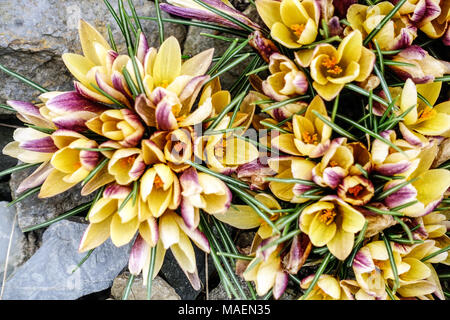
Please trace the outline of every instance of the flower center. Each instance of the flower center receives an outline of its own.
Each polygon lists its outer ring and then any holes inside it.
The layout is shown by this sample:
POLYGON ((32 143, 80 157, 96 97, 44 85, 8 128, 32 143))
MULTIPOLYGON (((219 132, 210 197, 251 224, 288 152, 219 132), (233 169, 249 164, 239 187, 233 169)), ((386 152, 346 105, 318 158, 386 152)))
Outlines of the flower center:
POLYGON ((348 193, 354 196, 354 197, 358 197, 358 196, 363 189, 364 189, 363 186, 362 186, 358 184, 358 185, 355 186, 348 189, 347 193, 348 193))
POLYGON ((300 37, 305 29, 305 25, 303 24, 294 24, 290 26, 290 28, 296 36, 300 37))
POLYGON ((320 215, 319 220, 327 225, 329 225, 333 222, 336 215, 336 213, 334 209, 325 209, 321 211, 320 215))
POLYGON ((338 164, 336 161, 332 160, 329 162, 329 166, 331 167, 335 167, 339 165, 338 164))
POLYGON ((154 185, 156 189, 160 189, 164 186, 164 182, 162 180, 159 175, 156 175, 154 181, 154 185))
POLYGON ((318 143, 318 137, 317 133, 312 134, 308 132, 304 131, 303 133, 302 131, 302 137, 305 143, 306 142, 308 144, 312 144, 317 145, 318 143))
POLYGON ((324 58, 323 62, 322 60, 322 64, 327 70, 327 72, 335 75, 339 75, 342 71, 342 69, 338 64, 337 58, 334 55, 332 58, 328 57, 324 58))
POLYGON ((420 121, 424 121, 433 117, 436 115, 436 111, 432 108, 428 106, 427 106, 419 112, 418 119, 420 121))
POLYGON ((123 168, 127 168, 131 166, 134 162, 137 156, 135 155, 125 158, 122 158, 120 161, 120 163, 123 168))

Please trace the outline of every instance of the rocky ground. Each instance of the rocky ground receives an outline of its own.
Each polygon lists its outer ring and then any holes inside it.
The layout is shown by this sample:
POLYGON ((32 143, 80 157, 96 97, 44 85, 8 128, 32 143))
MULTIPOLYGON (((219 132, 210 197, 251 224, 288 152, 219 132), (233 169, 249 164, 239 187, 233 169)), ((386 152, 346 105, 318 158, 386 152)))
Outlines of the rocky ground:
MULTIPOLYGON (((47 228, 24 233, 26 228, 46 221, 88 200, 80 196, 78 188, 48 200, 40 200, 34 195, 12 207, 7 207, 7 203, 18 196, 14 191, 20 182, 29 175, 30 169, 0 178, 0 284, 7 279, 0 294, 3 299, 120 299, 128 279, 127 269, 129 246, 117 248, 109 241, 94 251, 80 268, 75 268, 86 255, 77 252, 78 245, 83 232, 87 225, 83 215, 58 222, 47 228)), ((60 56, 66 52, 81 52, 77 30, 78 20, 82 18, 92 24, 106 36, 106 25, 110 25, 120 49, 124 50, 118 28, 101 0, 5 0, 0 2, 0 63, 51 90, 72 90, 72 76, 67 72, 60 56)), ((205 299, 206 289, 194 291, 169 251, 162 269, 154 283, 152 299, 205 299)), ((220 55, 229 45, 225 42, 201 36, 200 32, 211 32, 197 28, 171 24, 165 24, 166 36, 175 35, 182 45, 184 54, 194 54, 211 47, 216 48, 216 55, 220 55)), ((2 73, 2 81, 0 87, 0 103, 5 104, 6 100, 37 101, 38 92, 19 81, 2 73)), ((212 260, 205 269, 205 254, 197 249, 197 258, 199 273, 204 285, 208 277, 209 299, 225 299, 226 295, 218 280, 212 260)), ((13 113, 0 108, 0 149, 11 141, 14 129, 21 125, 13 113)), ((134 0, 138 15, 155 17, 155 7, 152 1, 134 0)), ((150 43, 157 45, 158 30, 155 22, 143 20, 143 27, 150 43)), ((146 299, 146 288, 142 286, 142 279, 137 278, 128 299, 146 299)), ((226 89, 233 83, 242 70, 235 69, 221 79, 226 89)), ((0 154, 0 171, 18 164, 15 159, 0 154)), ((238 0, 234 2, 239 8, 254 16, 255 11, 246 0, 238 0)))

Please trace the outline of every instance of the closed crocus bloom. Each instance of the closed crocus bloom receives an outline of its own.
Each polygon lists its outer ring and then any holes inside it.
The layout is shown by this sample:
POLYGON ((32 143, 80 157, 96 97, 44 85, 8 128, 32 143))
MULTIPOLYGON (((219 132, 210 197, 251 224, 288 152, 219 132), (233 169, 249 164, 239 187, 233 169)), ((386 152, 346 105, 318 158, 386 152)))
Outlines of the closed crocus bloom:
POLYGON ((428 54, 428 52, 419 46, 413 45, 397 53, 391 60, 402 63, 407 63, 404 65, 395 65, 389 66, 401 79, 405 81, 410 78, 417 84, 432 82, 437 77, 441 77, 446 74, 450 74, 450 62, 439 60, 428 54))
POLYGON ((307 107, 305 115, 294 115, 292 120, 293 134, 289 133, 277 135, 272 140, 272 146, 286 153, 294 155, 307 156, 311 158, 317 158, 323 156, 329 147, 332 129, 321 120, 313 111, 315 111, 324 117, 329 120, 324 102, 319 96, 316 96, 307 107))
POLYGON ((442 82, 437 82, 415 85, 411 79, 408 79, 405 84, 400 94, 400 113, 405 112, 410 109, 412 110, 404 117, 403 123, 406 127, 402 132, 405 139, 418 140, 423 140, 422 135, 433 136, 439 136, 450 137, 450 101, 444 102, 436 106, 432 107, 438 98, 442 86, 442 82), (429 105, 417 97, 419 93, 428 101, 429 105))
POLYGON ((118 184, 124 185, 128 185, 130 183, 139 179, 144 172, 145 168, 145 162, 144 162, 141 150, 136 148, 125 148, 117 150, 113 153, 111 158, 108 163, 108 173, 115 177, 118 184))
POLYGON ((313 181, 319 185, 325 187, 329 187, 333 189, 337 188, 337 187, 343 178, 348 175, 351 168, 354 163, 354 159, 352 149, 346 145, 346 138, 338 138, 333 140, 329 148, 322 158, 322 159, 314 168, 312 172, 313 176, 313 181))
MULTIPOLYGON (((338 280, 334 277, 330 275, 326 274, 322 274, 319 278, 311 292, 306 297, 302 297, 302 299, 309 300, 341 300, 342 292, 340 284, 338 280)), ((308 289, 312 281, 316 274, 313 274, 308 276, 301 280, 300 286, 303 290, 308 289)))
POLYGON ((112 110, 108 110, 88 121, 86 125, 90 130, 111 140, 118 142, 121 146, 126 148, 135 147, 140 141, 144 132, 144 128, 140 121, 138 116, 132 111, 128 109, 114 109, 112 110))
MULTIPOLYGON (((428 170, 425 167, 425 171, 420 173, 415 180, 388 196, 385 200, 385 204, 390 208, 392 208, 412 201, 416 201, 418 202, 406 208, 399 210, 401 212, 405 215, 411 217, 418 217, 423 216, 433 211, 441 202, 446 191, 450 186, 450 172, 445 169, 434 169, 428 170)), ((388 190, 403 182, 401 179, 396 181, 387 183, 384 188, 384 190, 388 190)))
POLYGON ((181 213, 186 225, 192 229, 196 228, 198 225, 200 217, 199 210, 200 209, 210 214, 219 215, 224 214, 229 208, 231 203, 232 195, 230 191, 224 182, 217 178, 205 173, 199 173, 192 167, 183 172, 183 173, 180 177, 180 182, 182 190, 181 213))
POLYGON ((207 238, 197 229, 192 230, 186 226, 182 218, 172 211, 168 210, 159 220, 159 231, 161 242, 166 250, 170 248, 175 258, 195 290, 200 290, 201 284, 198 274, 194 249, 191 243, 190 239, 201 249, 209 254, 210 248, 207 238))
POLYGON ((308 81, 305 74, 297 68, 294 62, 285 56, 278 53, 275 53, 270 56, 269 69, 271 75, 262 83, 262 87, 265 94, 276 101, 281 101, 296 96, 305 94, 308 88, 308 81))
POLYGON ((318 27, 320 16, 320 6, 316 1, 308 0, 298 1, 300 0, 284 0, 280 1, 270 0, 256 0, 256 5, 259 15, 271 31, 272 38, 284 46, 291 49, 296 49, 315 41, 318 33, 318 27))
POLYGON ((353 247, 354 241, 354 235, 362 229, 366 220, 362 214, 344 201, 335 196, 326 196, 319 201, 305 208, 301 214, 299 221, 300 229, 308 235, 313 245, 320 247, 326 245, 331 253, 340 260, 344 260, 350 253, 353 247))
POLYGON ((371 181, 361 176, 358 175, 354 176, 348 176, 343 179, 341 183, 338 187, 337 193, 341 199, 350 204, 357 206, 361 206, 368 203, 372 198, 374 194, 374 187, 371 181))
POLYGON ((323 44, 319 45, 308 55, 310 58, 311 76, 314 80, 313 87, 322 98, 329 101, 335 98, 337 94, 341 91, 344 85, 353 81, 362 82, 369 76, 372 71, 375 61, 375 54, 363 46, 362 41, 363 37, 359 30, 355 30, 345 37, 339 45, 338 49, 328 44, 323 44))
POLYGON ((425 230, 429 238, 438 238, 444 236, 447 231, 447 227, 448 221, 445 215, 438 212, 431 212, 431 213, 421 218, 425 230))
POLYGON ((271 238, 262 241, 256 250, 256 256, 249 264, 246 270, 244 271, 243 276, 246 281, 251 281, 255 282, 257 294, 261 296, 265 295, 270 289, 273 289, 273 294, 276 300, 283 294, 287 286, 288 280, 288 274, 283 269, 280 254, 282 249, 281 245, 269 248, 262 251, 263 246, 268 244, 272 240, 276 240, 271 238))
POLYGON ((273 158, 268 160, 268 164, 273 171, 277 172, 276 178, 281 180, 277 181, 270 181, 269 187, 273 194, 279 199, 293 203, 304 203, 310 199, 302 197, 303 193, 314 188, 314 185, 312 181, 312 171, 315 165, 312 161, 297 157, 281 157, 279 158, 273 158), (294 183, 288 181, 291 179, 298 179, 312 182, 310 184, 294 183))
POLYGON ((78 93, 74 91, 72 92, 50 92, 42 94, 39 98, 46 103, 38 111, 47 119, 53 123, 60 129, 68 129, 80 132, 87 130, 86 122, 91 119, 97 117, 102 112, 106 110, 106 108, 99 104, 85 98, 78 93))
POLYGON ((364 144, 360 142, 353 142, 351 143, 347 143, 347 147, 349 147, 352 151, 354 160, 354 164, 350 168, 350 174, 355 175, 364 175, 360 169, 361 167, 367 172, 371 172, 373 167, 372 159, 372 155, 364 144))
POLYGON ((55 124, 43 116, 40 112, 41 105, 35 105, 29 102, 14 100, 9 100, 5 103, 17 112, 16 115, 18 119, 25 123, 33 124, 34 125, 43 128, 56 129, 55 124))
POLYGON ((97 143, 74 131, 60 129, 56 131, 51 135, 55 145, 59 149, 52 156, 50 163, 53 169, 46 179, 41 188, 39 195, 40 198, 47 198, 61 193, 67 190, 83 180, 96 166, 99 160, 100 156, 99 152, 89 150, 97 147, 97 143))
POLYGON ((180 186, 178 178, 168 165, 159 163, 146 170, 141 179, 140 190, 141 200, 148 204, 149 211, 153 217, 158 218, 165 212, 167 208, 172 209, 176 209, 180 202, 180 186))
MULTIPOLYGON (((397 12, 383 27, 374 37, 382 50, 394 50, 409 47, 417 35, 417 28, 411 24, 409 20, 397 12)), ((358 4, 354 4, 348 8, 347 14, 347 18, 353 30, 358 30, 362 32, 364 38, 373 30, 377 27, 382 20, 391 12, 394 7, 394 5, 387 1, 384 1, 373 6, 367 6, 358 4)))

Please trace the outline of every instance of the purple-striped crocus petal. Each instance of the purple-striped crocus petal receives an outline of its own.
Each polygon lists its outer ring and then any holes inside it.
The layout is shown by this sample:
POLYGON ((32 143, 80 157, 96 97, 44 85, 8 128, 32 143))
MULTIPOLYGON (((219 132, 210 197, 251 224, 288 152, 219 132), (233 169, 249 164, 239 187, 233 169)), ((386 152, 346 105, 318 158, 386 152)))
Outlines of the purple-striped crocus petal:
POLYGON ((166 100, 165 101, 161 101, 156 108, 155 114, 157 126, 159 130, 168 131, 172 131, 177 129, 178 128, 178 124, 176 118, 172 112, 172 104, 168 103, 170 102, 166 100))
POLYGON ((117 100, 124 105, 129 108, 131 108, 131 105, 129 101, 126 96, 119 91, 109 85, 106 79, 106 75, 102 74, 101 73, 97 71, 95 75, 95 77, 98 87, 112 97, 117 100))
POLYGON ((309 157, 312 158, 318 158, 324 155, 330 147, 331 143, 328 139, 327 141, 324 142, 319 144, 310 152, 309 157))
POLYGON ((187 226, 184 222, 184 220, 180 217, 178 217, 177 222, 179 226, 182 230, 196 245, 199 248, 203 251, 207 253, 211 252, 210 251, 210 245, 208 240, 204 233, 201 232, 198 228, 192 229, 187 226))
POLYGON ((119 91, 125 96, 126 96, 129 101, 132 101, 132 97, 129 90, 125 79, 123 75, 119 72, 118 71, 114 71, 111 77, 112 84, 115 89, 119 91))
POLYGON ((410 144, 417 147, 422 148, 426 146, 429 142, 428 141, 425 137, 421 137, 413 132, 408 128, 401 122, 400 121, 399 128, 399 129, 404 139, 410 144))
POLYGON ((409 27, 402 28, 399 35, 394 39, 394 43, 392 45, 392 49, 395 50, 401 49, 409 47, 417 35, 417 28, 416 28, 412 26, 407 26, 409 27))
POLYGON ((411 166, 411 162, 404 160, 396 163, 388 163, 377 165, 375 167, 375 171, 379 172, 381 175, 390 176, 404 172, 408 170, 411 166))
POLYGON ((298 72, 295 76, 292 82, 292 83, 296 89, 296 93, 300 95, 302 95, 306 93, 308 89, 309 84, 305 74, 302 72, 298 72))
POLYGON ((151 101, 147 98, 145 94, 141 94, 136 97, 135 104, 134 108, 136 112, 144 122, 147 126, 157 127, 156 126, 155 112, 155 108, 152 104, 151 101))
POLYGON ((39 139, 30 140, 22 142, 19 145, 20 148, 30 151, 45 153, 53 153, 57 151, 58 151, 58 149, 54 143, 54 142, 51 136, 47 136, 39 139))
POLYGON ((412 251, 413 247, 414 246, 403 244, 402 244, 394 242, 393 245, 393 249, 396 253, 397 252, 403 256, 404 255, 406 255, 412 251))
POLYGON ((13 100, 8 100, 6 103, 18 112, 24 115, 30 115, 35 117, 42 118, 42 116, 39 111, 39 108, 37 107, 33 104, 28 102, 13 100))
POLYGON ((182 217, 187 227, 191 229, 195 229, 197 227, 195 219, 196 217, 196 208, 192 205, 187 197, 182 197, 180 208, 182 217))
POLYGON ((371 272, 375 269, 375 265, 371 256, 370 251, 367 247, 362 247, 357 253, 354 258, 352 266, 355 273, 367 273, 371 272))
POLYGON ((204 84, 210 79, 210 75, 204 75, 198 76, 192 78, 186 85, 180 94, 179 98, 182 103, 183 107, 181 114, 188 114, 200 91, 204 84))
POLYGON ((97 116, 97 114, 92 112, 86 111, 79 111, 75 112, 68 113, 51 119, 58 129, 65 129, 72 130, 77 132, 81 132, 87 130, 86 123, 87 121, 97 116))
POLYGON ((415 8, 413 13, 410 18, 411 22, 420 27, 436 18, 440 15, 441 11, 439 4, 435 4, 435 1, 429 0, 419 1, 415 8))
POLYGON ((156 87, 152 92, 150 97, 149 98, 152 104, 156 106, 157 105, 168 95, 168 91, 165 89, 161 87, 156 87))
MULTIPOLYGON (((416 200, 417 194, 418 194, 416 189, 410 184, 408 184, 387 197, 385 198, 384 202, 389 208, 393 208, 407 203, 416 200)), ((384 190, 388 190, 396 185, 397 185, 402 182, 400 182, 390 183, 389 188, 388 188, 384 190)))
POLYGON ((333 16, 328 22, 329 35, 332 36, 337 36, 342 34, 344 30, 345 29, 341 26, 339 17, 335 16, 333 16))
POLYGON ((203 0, 203 2, 208 4, 211 6, 231 15, 242 22, 255 29, 261 29, 261 27, 257 24, 252 21, 238 10, 225 4, 222 0, 203 0))
POLYGON ((118 53, 112 50, 109 50, 106 56, 106 66, 107 70, 110 70, 112 67, 114 62, 119 55, 118 53))
POLYGON ((116 199, 123 199, 132 191, 131 187, 117 184, 111 184, 105 188, 103 195, 103 197, 107 198, 116 199))
POLYGON ((261 242, 258 246, 256 252, 256 256, 262 258, 263 258, 264 261, 267 261, 268 257, 277 249, 277 246, 275 245, 270 246, 264 250, 261 249, 268 244, 273 241, 275 241, 280 237, 277 235, 263 240, 261 242))
POLYGON ((19 194, 26 191, 27 190, 38 186, 42 184, 53 170, 54 169, 50 162, 49 161, 43 163, 29 176, 23 180, 17 188, 16 191, 19 194))
POLYGON ((282 296, 285 291, 287 287, 289 278, 287 273, 283 271, 279 271, 276 275, 275 282, 273 288, 273 294, 275 299, 277 300, 282 296))
POLYGON ((131 134, 126 137, 125 138, 121 143, 124 147, 129 148, 138 145, 141 140, 144 133, 145 129, 140 120, 138 115, 132 111, 128 109, 122 109, 121 112, 127 124, 131 125, 135 131, 131 134))
POLYGON ((202 188, 199 182, 199 179, 198 174, 195 168, 191 167, 188 168, 188 169, 183 172, 179 179, 182 189, 182 195, 186 197, 187 197, 201 193, 203 189, 202 188))
POLYGON ((268 176, 272 176, 277 173, 269 167, 266 160, 262 160, 262 158, 257 159, 252 161, 248 163, 242 165, 237 168, 236 172, 238 179, 251 183, 250 188, 253 189, 258 189, 263 190, 264 186, 268 184, 264 178, 268 176))
POLYGON ((295 184, 292 190, 294 195, 297 197, 300 197, 303 193, 312 189, 313 187, 308 185, 302 184, 297 184, 299 183, 295 184))
POLYGON ((326 185, 333 189, 337 188, 341 181, 346 175, 346 174, 345 170, 339 167, 327 167, 323 172, 323 180, 326 185))
POLYGON ((139 275, 144 267, 145 264, 148 257, 149 250, 149 246, 147 242, 139 235, 138 235, 131 249, 128 266, 130 273, 134 275, 139 275))
POLYGON ((434 211, 441 203, 444 197, 442 195, 440 198, 427 204, 424 209, 423 213, 420 215, 418 216, 424 216, 434 211))
POLYGON ((186 270, 183 270, 193 289, 197 291, 201 289, 201 282, 198 275, 198 271, 196 269, 194 273, 187 272, 186 270))
POLYGON ((143 32, 141 32, 140 35, 139 39, 139 43, 137 53, 136 55, 138 60, 144 65, 144 61, 147 53, 149 49, 148 41, 143 32))
POLYGON ((97 165, 99 161, 100 155, 100 153, 96 151, 81 150, 80 153, 80 161, 84 168, 88 170, 93 170, 97 165))
POLYGON ((62 114, 82 111, 86 111, 98 114, 106 110, 106 108, 102 106, 87 99, 77 92, 73 91, 69 92, 66 92, 53 97, 46 102, 46 107, 51 111, 57 114, 62 114))
POLYGON ((147 220, 149 226, 151 231, 151 240, 154 245, 155 245, 158 243, 159 239, 159 227, 157 219, 153 217, 149 217, 147 220))
POLYGON ((424 59, 427 55, 428 54, 426 50, 425 50, 421 47, 417 45, 413 45, 401 51, 398 55, 408 60, 420 60, 424 59))
POLYGON ((288 273, 293 274, 297 274, 301 267, 302 267, 310 252, 312 247, 312 245, 307 234, 302 233, 294 237, 291 245, 289 253, 285 256, 283 260, 284 264, 284 268, 288 273))
POLYGON ((358 2, 358 0, 333 0, 333 4, 337 13, 340 18, 346 18, 347 12, 349 7, 354 4, 358 2))
POLYGON ((400 69, 400 67, 394 67, 393 65, 391 69, 392 69, 395 73, 401 80, 406 81, 409 77, 416 84, 422 84, 431 82, 436 78, 432 75, 426 75, 418 77, 404 70, 400 69))
POLYGON ((136 179, 140 177, 144 172, 146 167, 146 165, 141 154, 135 160, 129 172, 129 176, 134 179, 136 179))
POLYGON ((274 43, 270 40, 264 37, 262 33, 260 31, 256 31, 252 33, 253 37, 250 39, 249 44, 255 49, 256 49, 265 62, 269 63, 270 61, 270 56, 275 53, 279 53, 279 50, 274 43))
POLYGON ((416 229, 412 232, 413 234, 413 238, 417 240, 424 240, 428 238, 428 232, 427 232, 423 223, 423 220, 420 218, 413 218, 415 219, 410 219, 410 223, 407 223, 408 227, 411 229, 415 228, 416 229))

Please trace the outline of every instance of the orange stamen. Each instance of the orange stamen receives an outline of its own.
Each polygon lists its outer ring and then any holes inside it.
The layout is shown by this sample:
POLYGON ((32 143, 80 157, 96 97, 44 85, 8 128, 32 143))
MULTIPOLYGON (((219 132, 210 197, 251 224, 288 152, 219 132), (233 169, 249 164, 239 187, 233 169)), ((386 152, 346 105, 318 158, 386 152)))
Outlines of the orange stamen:
POLYGON ((331 224, 333 222, 336 215, 336 212, 333 210, 335 209, 324 209, 326 210, 322 210, 322 211, 320 214, 319 220, 327 225, 331 224))
POLYGON ((355 197, 357 197, 359 194, 364 188, 360 185, 356 185, 356 186, 349 188, 347 192, 355 197))
POLYGON ((302 137, 305 143, 310 144, 318 145, 318 137, 317 133, 312 134, 308 132, 304 131, 303 133, 302 131, 302 137))
POLYGON ((305 25, 303 24, 293 24, 295 25, 291 25, 290 28, 296 36, 300 37, 305 29, 305 25))
POLYGON ((329 162, 330 167, 334 167, 338 166, 338 163, 336 161, 332 160, 329 162))
POLYGON ((156 189, 160 189, 164 186, 164 182, 162 180, 159 176, 160 175, 156 175, 155 179, 154 180, 154 185, 156 189))
POLYGON ((120 164, 123 168, 127 168, 131 166, 134 162, 137 156, 135 155, 125 158, 123 158, 120 160, 120 164))
POLYGON ((432 108, 428 106, 427 106, 422 110, 420 111, 418 116, 418 120, 423 121, 433 117, 436 115, 436 111, 432 108))
POLYGON ((338 64, 337 58, 334 55, 332 58, 328 57, 324 58, 323 62, 322 60, 322 65, 327 68, 327 72, 335 75, 339 75, 342 71, 342 68, 336 64, 338 64))

